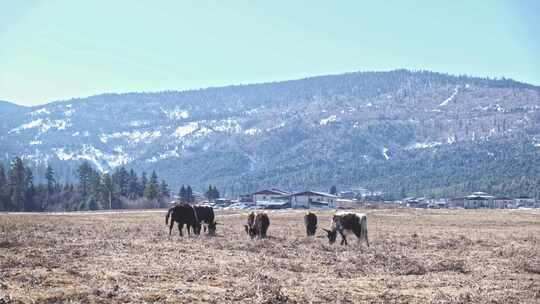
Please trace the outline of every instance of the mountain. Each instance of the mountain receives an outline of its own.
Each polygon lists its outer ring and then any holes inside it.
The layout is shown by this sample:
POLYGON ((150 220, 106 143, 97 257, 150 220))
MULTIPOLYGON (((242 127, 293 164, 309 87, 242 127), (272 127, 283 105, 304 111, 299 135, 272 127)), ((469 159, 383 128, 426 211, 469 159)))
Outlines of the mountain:
POLYGON ((85 159, 103 172, 122 165, 141 171, 155 170, 176 189, 181 184, 191 184, 202 189, 211 183, 230 193, 243 193, 262 187, 279 187, 290 190, 312 188, 326 191, 334 183, 340 188, 362 186, 384 191, 390 195, 459 195, 472 190, 481 190, 508 195, 539 195, 535 187, 540 181, 540 108, 540 87, 506 79, 493 79, 451 75, 424 71, 395 70, 387 72, 360 72, 279 82, 193 90, 150 93, 106 94, 80 99, 56 102, 36 107, 22 108, 7 114, 1 111, 0 150, 4 162, 17 155, 41 169, 47 161, 54 166, 62 179, 72 178, 76 165, 85 159))

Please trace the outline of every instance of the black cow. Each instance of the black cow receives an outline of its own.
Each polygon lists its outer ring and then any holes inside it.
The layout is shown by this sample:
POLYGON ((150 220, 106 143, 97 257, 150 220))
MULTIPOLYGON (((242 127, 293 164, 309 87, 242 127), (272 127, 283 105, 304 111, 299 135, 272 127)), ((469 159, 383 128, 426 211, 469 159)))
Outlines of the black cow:
POLYGON ((311 236, 315 235, 317 227, 317 217, 314 213, 310 212, 308 212, 304 217, 304 221, 306 229, 307 236, 311 236))
POLYGON ((257 213, 251 212, 248 216, 247 225, 244 225, 245 230, 248 235, 252 238, 257 237, 260 239, 267 237, 267 232, 270 222, 268 215, 265 213, 257 213))
MULTIPOLYGON (((217 223, 215 221, 215 216, 213 208, 209 206, 193 206, 194 209, 196 213, 198 222, 204 227, 204 229, 205 233, 208 227, 208 234, 211 235, 215 235, 216 231, 216 227, 217 223)), ((200 229, 201 225, 199 225, 198 228, 199 230, 195 233, 200 234, 200 229)))
POLYGON ((172 229, 174 225, 174 222, 177 222, 180 236, 184 236, 183 235, 182 231, 185 223, 187 230, 189 236, 191 227, 193 230, 194 234, 198 234, 200 231, 200 224, 197 218, 197 215, 194 208, 188 204, 178 204, 168 210, 166 217, 166 224, 168 224, 169 218, 170 216, 171 218, 169 235, 171 235, 172 229))
POLYGON ((360 213, 345 213, 336 213, 332 220, 331 230, 323 229, 327 232, 327 236, 331 245, 336 241, 338 231, 342 238, 341 245, 347 245, 346 234, 355 234, 360 243, 364 238, 368 247, 369 247, 368 235, 367 226, 367 215, 360 213))

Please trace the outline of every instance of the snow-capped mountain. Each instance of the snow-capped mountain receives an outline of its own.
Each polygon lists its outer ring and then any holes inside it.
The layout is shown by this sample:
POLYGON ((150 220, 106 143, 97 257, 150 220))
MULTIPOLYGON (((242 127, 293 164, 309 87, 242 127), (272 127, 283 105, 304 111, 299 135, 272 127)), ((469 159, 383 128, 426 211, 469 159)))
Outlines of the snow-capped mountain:
MULTIPOLYGON (((290 189, 312 187, 327 189, 332 183, 344 186, 367 185, 393 192, 402 188, 412 192, 429 191, 458 192, 479 182, 482 187, 489 185, 502 192, 503 182, 497 175, 502 174, 512 180, 524 177, 539 177, 537 169, 513 168, 516 163, 535 164, 539 160, 540 118, 540 88, 506 79, 496 80, 433 73, 399 70, 388 72, 364 72, 272 83, 236 86, 179 92, 108 94, 52 103, 35 107, 22 107, 0 101, 0 152, 4 162, 17 155, 22 155, 27 162, 39 166, 52 162, 63 179, 71 178, 74 169, 79 162, 86 160, 100 170, 106 171, 122 165, 140 170, 155 170, 174 186, 186 183, 202 186, 211 183, 233 192, 247 191, 260 186, 278 186, 290 189)), ((511 191, 524 191, 517 185, 511 191)))

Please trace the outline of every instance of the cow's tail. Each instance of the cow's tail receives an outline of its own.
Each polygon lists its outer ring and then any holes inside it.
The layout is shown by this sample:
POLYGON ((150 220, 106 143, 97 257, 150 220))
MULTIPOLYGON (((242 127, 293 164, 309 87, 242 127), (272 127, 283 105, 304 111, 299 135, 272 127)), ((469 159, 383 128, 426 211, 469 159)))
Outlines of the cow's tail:
POLYGON ((368 247, 369 247, 368 233, 367 220, 367 216, 364 216, 361 220, 361 234, 362 238, 364 238, 368 247))
POLYGON ((173 208, 170 208, 167 213, 166 216, 166 225, 168 225, 169 219, 170 216, 173 210, 173 208))

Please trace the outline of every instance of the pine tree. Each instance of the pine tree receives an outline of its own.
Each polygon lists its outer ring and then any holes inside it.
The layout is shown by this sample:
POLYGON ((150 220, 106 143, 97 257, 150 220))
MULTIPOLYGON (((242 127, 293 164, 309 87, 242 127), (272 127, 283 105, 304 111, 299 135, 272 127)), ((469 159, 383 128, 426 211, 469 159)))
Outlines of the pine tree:
POLYGON ((209 185, 208 189, 205 194, 205 195, 209 201, 212 201, 218 199, 220 196, 219 191, 218 191, 216 186, 209 185))
POLYGON ((83 197, 86 197, 88 194, 89 183, 91 175, 91 174, 93 170, 89 163, 85 161, 78 167, 77 171, 77 175, 79 180, 78 188, 83 197))
POLYGON ((170 197, 170 191, 168 185, 165 180, 162 180, 159 189, 159 195, 161 198, 165 198, 170 197))
POLYGON ((217 188, 218 187, 214 186, 213 191, 213 199, 216 200, 214 199, 219 199, 220 197, 220 193, 217 188))
POLYGON ((137 175, 133 169, 132 168, 129 172, 128 181, 128 195, 127 193, 128 198, 133 199, 139 197, 139 190, 137 190, 141 187, 139 184, 137 175))
POLYGON ((158 187, 159 187, 158 183, 158 179, 157 175, 155 171, 153 171, 149 181, 148 182, 144 191, 144 195, 146 199, 152 200, 156 199, 158 196, 158 187))
POLYGON ((332 185, 330 189, 330 194, 335 195, 337 195, 337 189, 335 185, 332 185))
POLYGON ((144 196, 144 192, 147 186, 148 181, 147 177, 146 172, 143 172, 141 178, 141 182, 139 192, 139 197, 140 197, 144 196))
POLYGON ((52 195, 55 190, 56 183, 54 170, 53 169, 49 164, 46 169, 45 176, 46 181, 47 185, 47 192, 48 196, 52 195))
POLYGON ((27 167, 25 167, 25 180, 24 184, 25 190, 25 211, 39 211, 40 208, 37 205, 34 199, 35 191, 35 190, 33 182, 33 174, 31 168, 27 167))
POLYGON ((113 206, 113 200, 115 200, 116 193, 115 188, 116 188, 111 177, 108 173, 104 173, 102 177, 102 187, 101 196, 104 201, 107 202, 106 208, 108 209, 112 209, 116 207, 117 206, 113 206))
POLYGON ((8 184, 5 172, 4 166, 0 163, 0 211, 6 211, 9 205, 7 192, 8 184))
POLYGON ((186 189, 183 184, 179 190, 179 194, 178 194, 180 202, 182 203, 186 203, 187 202, 186 199, 186 189))
POLYGON ((212 201, 214 199, 213 194, 214 194, 213 190, 214 192, 212 185, 209 185, 208 189, 205 194, 206 198, 210 201, 212 201))
POLYGON ((191 186, 189 184, 186 189, 186 200, 188 203, 192 203, 194 202, 194 198, 191 186))
POLYGON ((125 168, 123 166, 121 167, 116 169, 114 173, 113 174, 112 179, 115 184, 119 190, 121 196, 128 196, 129 180, 129 175, 125 168))
POLYGON ((11 206, 7 209, 18 211, 25 211, 25 196, 26 192, 25 181, 25 168, 22 161, 18 156, 12 162, 10 167, 9 178, 9 184, 10 200, 11 206))

